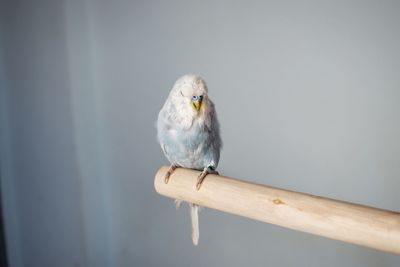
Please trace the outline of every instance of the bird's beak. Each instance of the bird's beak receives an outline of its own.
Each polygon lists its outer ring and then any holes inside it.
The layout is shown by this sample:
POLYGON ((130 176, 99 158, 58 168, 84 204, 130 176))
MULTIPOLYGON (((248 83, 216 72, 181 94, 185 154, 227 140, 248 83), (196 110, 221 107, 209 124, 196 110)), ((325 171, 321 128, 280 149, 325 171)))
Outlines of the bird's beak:
POLYGON ((202 104, 202 100, 200 99, 201 100, 193 101, 192 100, 192 105, 195 110, 198 111, 200 110, 202 104))

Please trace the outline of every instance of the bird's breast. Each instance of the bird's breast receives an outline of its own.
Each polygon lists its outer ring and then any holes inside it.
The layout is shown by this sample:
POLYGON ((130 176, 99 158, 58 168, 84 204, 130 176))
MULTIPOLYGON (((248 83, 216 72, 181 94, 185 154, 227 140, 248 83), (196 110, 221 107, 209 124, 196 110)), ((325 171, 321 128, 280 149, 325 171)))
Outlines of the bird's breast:
POLYGON ((207 151, 207 147, 209 144, 209 132, 204 129, 204 127, 193 127, 185 131, 173 129, 174 128, 169 129, 167 133, 171 142, 166 143, 166 147, 167 151, 170 151, 175 162, 184 167, 193 168, 203 168, 205 163, 204 162, 204 155, 207 151))

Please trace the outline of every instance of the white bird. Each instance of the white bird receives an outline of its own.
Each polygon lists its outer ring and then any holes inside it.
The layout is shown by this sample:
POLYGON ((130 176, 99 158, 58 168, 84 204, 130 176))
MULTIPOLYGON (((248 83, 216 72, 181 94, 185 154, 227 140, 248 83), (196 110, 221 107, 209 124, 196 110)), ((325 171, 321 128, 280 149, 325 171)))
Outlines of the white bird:
MULTIPOLYGON (((197 180, 196 188, 199 190, 203 181, 207 174, 214 173, 218 165, 222 143, 219 131, 219 126, 214 105, 208 96, 208 89, 204 80, 200 76, 189 74, 183 76, 176 81, 164 105, 159 113, 157 123, 157 134, 158 140, 165 155, 171 164, 169 169, 165 177, 165 183, 168 183, 170 176, 177 167, 184 167, 202 171, 197 180)), ((199 235, 199 229, 198 218, 199 206, 195 204, 189 203, 191 211, 192 231, 192 240, 194 245, 198 245, 199 235)), ((176 200, 176 205, 178 209, 182 201, 176 200)))

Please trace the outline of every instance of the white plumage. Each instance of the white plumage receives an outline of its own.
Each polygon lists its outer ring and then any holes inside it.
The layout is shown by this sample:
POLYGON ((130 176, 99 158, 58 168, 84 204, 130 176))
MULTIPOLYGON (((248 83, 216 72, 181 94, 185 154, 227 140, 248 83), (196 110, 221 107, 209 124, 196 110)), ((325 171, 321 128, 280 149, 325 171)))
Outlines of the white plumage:
MULTIPOLYGON (((189 74, 178 79, 174 85, 164 105, 159 113, 157 124, 157 134, 158 140, 165 155, 171 164, 170 168, 165 178, 166 184, 176 167, 182 167, 194 169, 202 171, 198 179, 196 186, 199 190, 204 177, 209 173, 214 173, 218 165, 222 143, 219 132, 219 126, 214 105, 208 96, 208 89, 204 80, 200 76, 189 74)), ((190 203, 192 227, 192 241, 197 246, 199 237, 198 213, 199 209, 198 205, 190 203)), ((182 201, 176 199, 176 205, 178 209, 182 201)))

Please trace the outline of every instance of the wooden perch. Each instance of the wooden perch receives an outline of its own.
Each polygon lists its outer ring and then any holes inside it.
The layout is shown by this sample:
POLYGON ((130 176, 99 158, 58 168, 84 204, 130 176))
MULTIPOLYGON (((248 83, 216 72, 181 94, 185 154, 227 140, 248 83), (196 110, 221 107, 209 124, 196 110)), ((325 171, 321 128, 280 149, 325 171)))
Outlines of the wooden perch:
POLYGON ((160 194, 175 199, 179 199, 206 207, 297 230, 347 242, 393 253, 400 254, 400 213, 326 198, 297 192, 289 191, 252 183, 217 175, 208 175, 201 186, 200 191, 196 190, 196 179, 201 172, 182 168, 175 169, 167 185, 164 180, 168 167, 163 167, 157 172, 154 183, 156 191, 160 194))

